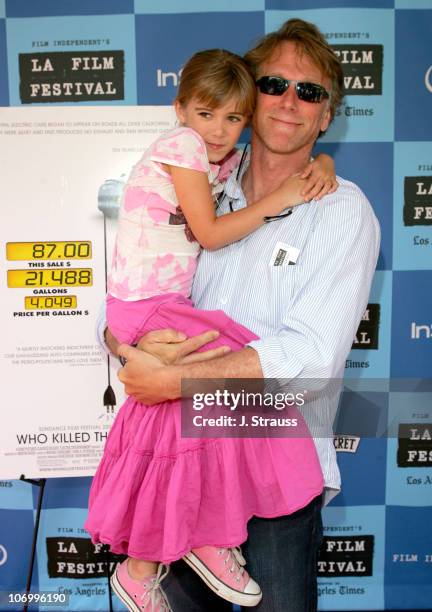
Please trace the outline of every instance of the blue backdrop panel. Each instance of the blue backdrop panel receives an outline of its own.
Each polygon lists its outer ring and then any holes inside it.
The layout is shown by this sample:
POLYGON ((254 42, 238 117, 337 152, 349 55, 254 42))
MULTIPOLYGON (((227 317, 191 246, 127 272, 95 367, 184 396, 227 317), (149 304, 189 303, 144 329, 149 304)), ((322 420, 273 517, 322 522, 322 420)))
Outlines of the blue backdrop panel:
POLYGON ((135 14, 153 14, 172 13, 176 14, 181 13, 203 13, 226 12, 232 11, 239 12, 263 11, 265 7, 265 0, 250 0, 233 3, 232 0, 220 0, 211 4, 200 0, 183 0, 180 7, 178 0, 162 0, 156 3, 152 0, 135 0, 135 14))
POLYGON ((344 8, 348 7, 359 8, 394 8, 394 0, 287 0, 266 0, 266 9, 285 9, 289 8, 291 10, 330 8, 344 8))
MULTIPOLYGON (((24 584, 23 578, 27 573, 29 553, 30 552, 33 530, 33 509, 26 510, 10 509, 0 509, 0 591, 22 591, 24 584)), ((37 575, 37 564, 36 566, 35 579, 33 583, 35 592, 38 588, 37 575)), ((15 608, 22 610, 22 605, 15 608)))
MULTIPOLYGON (((7 19, 7 38, 10 102, 11 106, 21 106, 19 59, 19 54, 33 54, 40 68, 46 67, 40 54, 49 52, 82 54, 98 52, 109 56, 109 51, 120 51, 124 60, 124 69, 115 65, 115 73, 122 72, 120 77, 124 84, 124 94, 122 99, 110 100, 99 99, 94 101, 57 102, 55 96, 48 97, 45 103, 103 105, 136 104, 135 24, 133 15, 105 15, 100 16, 46 17, 33 18, 7 19)), ((108 82, 111 78, 111 70, 106 70, 108 82)), ((46 71, 48 80, 50 72, 46 71)))
POLYGON ((64 0, 60 3, 56 0, 38 0, 38 3, 31 0, 6 0, 6 9, 8 17, 32 17, 51 16, 84 15, 103 15, 129 13, 134 13, 134 7, 133 0, 64 0))
MULTIPOLYGON (((87 512, 83 509, 67 509, 63 508, 43 510, 41 518, 41 532, 38 541, 38 554, 39 564, 38 581, 40 590, 51 591, 59 593, 65 593, 69 599, 67 610, 87 611, 102 610, 107 610, 108 587, 106 575, 106 559, 99 546, 92 545, 82 526, 87 512)), ((49 611, 51 607, 40 605, 38 609, 49 611)), ((124 609, 118 601, 115 610, 124 609)))
MULTIPOLYGON (((91 481, 91 478, 52 478, 47 480, 44 497, 44 508, 50 509, 65 508, 86 508, 88 503, 88 493, 91 481)), ((35 498, 33 503, 37 504, 37 491, 35 488, 34 493, 35 498)))
POLYGON ((392 257, 393 237, 392 230, 393 208, 392 188, 393 178, 393 143, 350 143, 346 142, 328 143, 320 139, 316 147, 316 152, 325 152, 334 157, 338 174, 342 177, 352 181, 359 185, 372 204, 381 226, 381 243, 380 254, 377 266, 378 270, 392 270, 392 257))
POLYGON ((394 11, 386 9, 372 9, 368 11, 360 9, 322 9, 324 10, 270 11, 266 12, 266 32, 276 29, 287 19, 297 17, 316 23, 339 55, 342 63, 347 94, 334 122, 322 139, 324 142, 347 141, 367 142, 376 141, 393 141, 394 111, 393 91, 394 87, 394 65, 391 59, 394 55, 394 11))
POLYGON ((398 93, 396 97, 396 140, 418 141, 431 140, 432 136, 432 125, 430 112, 431 106, 432 80, 432 60, 430 52, 430 45, 425 42, 430 39, 432 23, 432 10, 405 10, 396 12, 396 36, 399 41, 410 40, 410 45, 399 44, 396 50, 397 77, 395 85, 398 93))
POLYGON ((391 357, 391 375, 395 378, 431 378, 432 348, 431 338, 432 334, 431 315, 432 311, 432 271, 393 272, 392 352, 391 357))
POLYGON ((398 247, 394 252, 394 270, 430 270, 432 254, 432 142, 396 142, 394 156, 394 215, 393 222, 394 240, 398 247))
POLYGON ((388 468, 386 490, 386 504, 414 507, 419 506, 425 507, 430 506, 432 493, 432 393, 419 391, 407 392, 391 392, 389 400, 389 418, 387 458, 388 468))
POLYGON ((337 444, 338 451, 338 460, 344 485, 342 492, 331 502, 332 506, 385 505, 386 463, 386 456, 387 440, 385 434, 387 427, 388 393, 382 392, 357 392, 345 391, 339 408, 336 429, 338 440, 339 434, 349 438, 359 438, 358 445, 345 445, 337 444), (350 478, 355 471, 356 478, 350 478))
POLYGON ((209 17, 205 14, 188 14, 136 15, 137 66, 139 66, 138 81, 138 103, 147 105, 160 104, 170 105, 175 97, 178 80, 178 73, 187 59, 196 51, 223 46, 237 53, 244 53, 261 34, 263 27, 263 12, 252 12, 250 13, 216 13, 211 16, 212 28, 209 30, 209 17), (180 48, 178 42, 178 34, 181 30, 184 37, 180 48), (220 32, 224 33, 222 41, 220 32))
POLYGON ((353 347, 347 359, 345 372, 347 378, 373 378, 388 379, 390 374, 389 365, 391 338, 391 319, 388 315, 391 309, 392 291, 392 273, 383 271, 378 271, 375 276, 370 295, 368 307, 364 315, 364 320, 359 328, 353 347), (375 346, 374 344, 375 334, 377 337, 375 346))
POLYGON ((379 610, 383 608, 384 602, 384 542, 382 536, 385 524, 385 509, 382 505, 372 506, 329 507, 324 510, 324 540, 318 565, 318 571, 320 576, 319 587, 321 591, 320 606, 321 610, 379 610))
POLYGON ((432 8, 432 0, 395 0, 395 7, 402 9, 423 9, 432 8))
POLYGON ((385 582, 390 587, 386 589, 385 598, 385 605, 390 609, 408 610, 419 609, 429 609, 432 601, 431 565, 430 516, 430 509, 421 508, 388 507, 386 515, 386 546, 387 550, 385 570, 385 582))
POLYGON ((0 507, 6 509, 24 509, 33 510, 33 495, 32 488, 26 483, 22 481, 0 481, 0 507))

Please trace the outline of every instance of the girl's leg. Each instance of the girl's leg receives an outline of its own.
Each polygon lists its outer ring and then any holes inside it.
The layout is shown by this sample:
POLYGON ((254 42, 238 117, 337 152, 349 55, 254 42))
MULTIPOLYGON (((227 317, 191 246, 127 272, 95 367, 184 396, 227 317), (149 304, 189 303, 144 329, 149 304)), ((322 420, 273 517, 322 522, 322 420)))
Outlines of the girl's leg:
POLYGON ((158 563, 129 557, 128 562, 128 569, 130 577, 135 580, 143 580, 157 573, 158 563))
POLYGON ((127 558, 123 563, 119 564, 111 578, 111 583, 113 590, 130 612, 172 612, 167 600, 161 584, 168 572, 168 567, 162 564, 135 559, 127 558))

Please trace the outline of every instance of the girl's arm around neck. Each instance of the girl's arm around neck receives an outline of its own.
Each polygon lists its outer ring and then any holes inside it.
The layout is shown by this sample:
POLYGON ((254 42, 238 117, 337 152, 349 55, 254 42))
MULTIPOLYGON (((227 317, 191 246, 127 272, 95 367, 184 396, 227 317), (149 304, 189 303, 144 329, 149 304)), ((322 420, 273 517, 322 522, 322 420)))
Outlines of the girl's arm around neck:
POLYGON ((288 207, 302 203, 303 199, 300 195, 303 184, 299 177, 294 177, 286 180, 272 193, 258 201, 238 211, 217 218, 207 174, 199 171, 172 166, 167 166, 173 181, 178 202, 193 233, 202 247, 211 250, 217 249, 243 238, 264 224, 264 217, 276 215, 288 207))

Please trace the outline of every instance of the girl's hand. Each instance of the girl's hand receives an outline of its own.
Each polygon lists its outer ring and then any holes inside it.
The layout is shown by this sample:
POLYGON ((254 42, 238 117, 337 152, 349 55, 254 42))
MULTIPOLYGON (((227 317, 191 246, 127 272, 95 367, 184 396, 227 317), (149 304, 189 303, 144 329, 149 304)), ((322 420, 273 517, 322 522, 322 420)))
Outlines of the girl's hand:
POLYGON ((303 172, 300 176, 303 179, 307 179, 303 188, 301 194, 305 201, 309 201, 313 199, 319 200, 324 196, 337 190, 338 184, 336 179, 334 162, 331 157, 325 154, 318 154, 314 160, 308 164, 303 172))

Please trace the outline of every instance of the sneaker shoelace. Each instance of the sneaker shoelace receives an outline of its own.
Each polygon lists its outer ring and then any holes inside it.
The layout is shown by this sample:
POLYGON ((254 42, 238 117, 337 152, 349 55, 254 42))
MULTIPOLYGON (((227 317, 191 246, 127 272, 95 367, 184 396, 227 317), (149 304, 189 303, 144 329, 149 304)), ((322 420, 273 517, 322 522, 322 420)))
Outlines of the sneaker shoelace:
POLYGON ((246 565, 246 561, 242 554, 242 552, 240 546, 239 546, 231 549, 233 554, 236 558, 239 564, 239 565, 244 566, 246 565))
POLYGON ((160 612, 173 612, 161 586, 161 581, 165 578, 169 571, 169 567, 162 564, 159 564, 156 576, 150 580, 145 592, 142 597, 143 609, 151 612, 159 607, 160 612))
POLYGON ((224 556, 224 564, 227 565, 231 562, 231 566, 227 569, 231 573, 235 573, 235 578, 236 582, 240 582, 242 576, 245 570, 243 566, 246 564, 245 560, 241 553, 240 547, 230 549, 224 548, 219 549, 218 555, 224 556))

